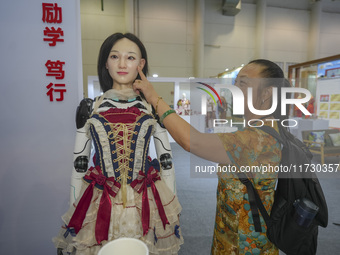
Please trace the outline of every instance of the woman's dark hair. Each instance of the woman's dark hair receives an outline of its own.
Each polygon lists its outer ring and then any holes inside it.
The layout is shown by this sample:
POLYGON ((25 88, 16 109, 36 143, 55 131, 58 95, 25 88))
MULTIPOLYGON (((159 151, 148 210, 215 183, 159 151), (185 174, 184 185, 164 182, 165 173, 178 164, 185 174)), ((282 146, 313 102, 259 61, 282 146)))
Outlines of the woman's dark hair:
MULTIPOLYGON (((103 43, 100 49, 98 59, 97 70, 101 89, 105 92, 110 89, 112 89, 113 83, 112 77, 110 75, 106 67, 106 63, 113 45, 120 39, 126 38, 133 42, 137 44, 141 52, 141 57, 145 60, 145 64, 143 69, 143 73, 147 76, 148 72, 148 66, 147 53, 145 48, 142 42, 134 34, 130 33, 115 33, 108 37, 103 43)), ((140 79, 139 73, 136 79, 140 79)))
POLYGON ((284 87, 289 87, 291 86, 289 81, 288 80, 284 78, 284 74, 282 70, 278 65, 271 61, 264 59, 259 59, 251 61, 250 60, 249 64, 255 64, 259 65, 263 67, 263 69, 260 74, 264 79, 265 77, 262 89, 266 88, 267 87, 277 87, 278 89, 278 104, 276 109, 273 114, 274 117, 281 120, 286 119, 289 113, 289 107, 287 104, 286 115, 284 116, 281 115, 281 88, 284 87))

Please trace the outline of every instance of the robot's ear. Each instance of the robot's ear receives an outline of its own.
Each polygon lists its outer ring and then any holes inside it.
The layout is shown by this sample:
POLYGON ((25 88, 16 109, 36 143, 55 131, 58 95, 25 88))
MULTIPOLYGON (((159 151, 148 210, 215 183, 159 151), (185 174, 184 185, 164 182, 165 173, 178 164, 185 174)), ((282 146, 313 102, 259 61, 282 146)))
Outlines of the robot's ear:
POLYGON ((144 68, 146 61, 143 57, 140 61, 139 67, 142 69, 144 68))
POLYGON ((76 117, 76 123, 77 129, 82 128, 85 124, 87 120, 90 116, 92 109, 93 104, 93 100, 89 98, 86 98, 82 100, 77 108, 76 117))

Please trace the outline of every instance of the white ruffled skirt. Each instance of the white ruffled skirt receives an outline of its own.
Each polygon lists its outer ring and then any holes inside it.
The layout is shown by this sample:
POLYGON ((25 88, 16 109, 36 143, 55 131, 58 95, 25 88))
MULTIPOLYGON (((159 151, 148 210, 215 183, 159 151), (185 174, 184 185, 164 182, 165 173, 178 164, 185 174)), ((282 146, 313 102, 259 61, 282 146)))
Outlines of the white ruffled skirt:
MULTIPOLYGON (((93 255, 97 254, 101 247, 109 241, 123 237, 127 237, 139 239, 146 243, 149 249, 150 254, 170 255, 177 254, 183 241, 179 220, 179 215, 182 209, 177 197, 173 194, 163 180, 159 180, 154 183, 157 189, 167 218, 169 222, 164 229, 152 191, 150 186, 147 188, 150 211, 150 221, 148 233, 143 237, 142 218, 142 193, 138 193, 129 185, 127 185, 126 195, 127 199, 125 209, 123 205, 122 193, 120 189, 115 197, 110 196, 112 207, 107 241, 103 241, 98 245, 95 235, 95 228, 98 210, 103 191, 94 186, 92 199, 81 228, 76 235, 69 232, 66 227, 70 220, 81 197, 78 198, 74 204, 62 217, 64 224, 58 236, 52 239, 57 248, 62 248, 64 253, 79 255, 93 255)), ((80 194, 83 194, 89 184, 85 180, 80 194)))

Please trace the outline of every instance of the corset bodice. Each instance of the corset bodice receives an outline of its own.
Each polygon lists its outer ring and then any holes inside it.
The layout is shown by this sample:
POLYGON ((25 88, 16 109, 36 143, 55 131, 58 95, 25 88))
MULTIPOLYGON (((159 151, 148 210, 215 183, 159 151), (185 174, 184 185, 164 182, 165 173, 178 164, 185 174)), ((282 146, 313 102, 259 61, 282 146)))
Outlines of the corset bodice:
POLYGON ((93 114, 88 121, 88 126, 95 150, 95 155, 94 164, 100 167, 103 173, 106 177, 115 177, 116 182, 125 183, 129 183, 137 177, 139 171, 147 172, 148 166, 148 153, 150 138, 154 131, 154 126, 156 122, 152 115, 146 113, 138 108, 133 106, 126 109, 114 108, 98 113, 93 114))

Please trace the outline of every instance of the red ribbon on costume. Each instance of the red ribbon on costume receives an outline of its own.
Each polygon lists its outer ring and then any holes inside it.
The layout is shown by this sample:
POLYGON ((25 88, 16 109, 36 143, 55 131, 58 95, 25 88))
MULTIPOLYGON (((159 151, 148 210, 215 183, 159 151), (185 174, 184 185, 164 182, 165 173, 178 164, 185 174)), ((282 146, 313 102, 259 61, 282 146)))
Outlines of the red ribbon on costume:
POLYGON ((110 177, 108 178, 103 175, 101 170, 99 166, 94 167, 96 168, 91 167, 87 172, 83 179, 91 181, 90 185, 88 186, 78 204, 67 227, 69 228, 73 227, 77 234, 81 228, 92 199, 94 185, 97 184, 103 186, 103 191, 97 215, 95 230, 95 237, 99 245, 102 240, 108 240, 108 233, 110 221, 111 209, 112 208, 110 196, 115 197, 118 192, 121 185, 113 179, 115 177, 110 177))
POLYGON ((129 185, 133 188, 139 193, 143 192, 142 197, 142 217, 143 237, 148 233, 150 220, 150 211, 148 195, 147 188, 150 184, 152 190, 159 214, 163 224, 164 230, 166 225, 166 224, 170 224, 167 218, 157 189, 154 182, 161 179, 157 170, 152 167, 150 167, 146 176, 142 171, 140 171, 138 177, 129 185))

